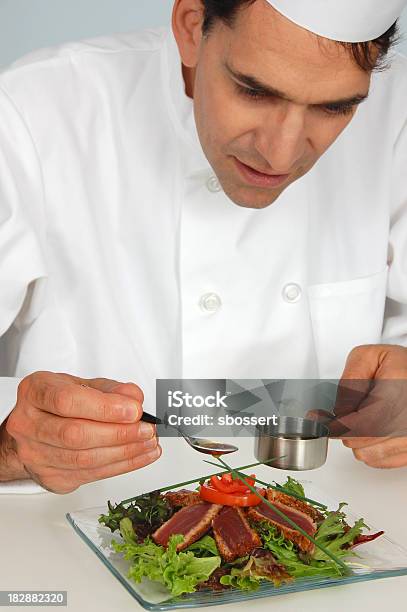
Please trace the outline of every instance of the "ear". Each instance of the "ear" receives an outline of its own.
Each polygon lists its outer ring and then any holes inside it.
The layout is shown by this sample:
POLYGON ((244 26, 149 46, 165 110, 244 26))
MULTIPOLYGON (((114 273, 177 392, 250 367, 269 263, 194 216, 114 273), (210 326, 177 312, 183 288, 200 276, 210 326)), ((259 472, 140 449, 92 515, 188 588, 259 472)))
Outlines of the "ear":
POLYGON ((178 46, 182 62, 186 67, 193 68, 197 65, 200 45, 202 40, 202 30, 204 15, 204 8, 202 0, 176 0, 173 8, 172 23, 173 32, 178 46))

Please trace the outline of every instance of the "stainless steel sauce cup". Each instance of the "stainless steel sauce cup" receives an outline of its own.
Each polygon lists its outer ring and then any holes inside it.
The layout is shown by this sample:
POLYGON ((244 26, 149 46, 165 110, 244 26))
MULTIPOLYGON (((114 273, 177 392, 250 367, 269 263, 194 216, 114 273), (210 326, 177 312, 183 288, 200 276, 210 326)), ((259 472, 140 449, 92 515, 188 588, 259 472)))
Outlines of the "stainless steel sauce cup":
POLYGON ((268 466, 286 470, 295 470, 302 471, 315 469, 322 466, 326 461, 328 448, 329 430, 325 425, 312 420, 296 417, 279 417, 277 425, 257 426, 255 441, 255 457, 260 462, 267 462, 268 466))

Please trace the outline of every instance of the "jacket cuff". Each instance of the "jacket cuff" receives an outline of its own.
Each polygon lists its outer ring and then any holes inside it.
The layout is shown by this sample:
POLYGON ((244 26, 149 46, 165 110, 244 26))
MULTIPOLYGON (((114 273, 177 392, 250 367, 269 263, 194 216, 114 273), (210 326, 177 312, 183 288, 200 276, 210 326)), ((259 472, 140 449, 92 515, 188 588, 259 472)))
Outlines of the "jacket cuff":
POLYGON ((2 424, 8 416, 15 406, 17 394, 17 389, 20 382, 21 378, 0 377, 0 424, 2 424))

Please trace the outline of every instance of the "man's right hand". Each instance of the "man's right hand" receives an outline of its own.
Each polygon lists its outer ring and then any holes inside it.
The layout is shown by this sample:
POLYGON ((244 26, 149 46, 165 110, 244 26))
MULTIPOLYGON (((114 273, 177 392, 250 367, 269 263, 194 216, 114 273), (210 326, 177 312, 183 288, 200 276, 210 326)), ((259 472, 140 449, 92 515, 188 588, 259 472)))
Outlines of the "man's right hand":
POLYGON ((19 385, 16 405, 6 422, 6 431, 1 440, 3 457, 6 453, 13 453, 9 480, 16 478, 17 462, 19 466, 19 478, 31 478, 50 491, 57 493, 69 493, 86 483, 126 473, 143 467, 157 460, 161 454, 154 426, 140 421, 142 414, 143 392, 136 384, 119 382, 106 379, 83 379, 65 374, 57 374, 49 372, 37 372, 26 377, 19 385))

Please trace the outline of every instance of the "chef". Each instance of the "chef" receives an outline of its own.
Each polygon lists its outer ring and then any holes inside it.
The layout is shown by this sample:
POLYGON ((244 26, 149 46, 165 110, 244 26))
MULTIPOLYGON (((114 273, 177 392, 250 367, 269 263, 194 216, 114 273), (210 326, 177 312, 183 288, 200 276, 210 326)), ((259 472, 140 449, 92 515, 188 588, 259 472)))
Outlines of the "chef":
MULTIPOLYGON (((0 75, 0 337, 1 409, 0 481, 30 479, 52 492, 67 493, 86 483, 138 469, 157 460, 162 452, 152 426, 140 421, 143 408, 153 410, 156 378, 407 378, 407 59, 390 53, 405 0, 300 0, 175 0, 172 28, 98 39, 33 53, 0 75)), ((373 467, 389 468, 407 465, 407 438, 365 438, 347 439, 356 457, 373 467)))

